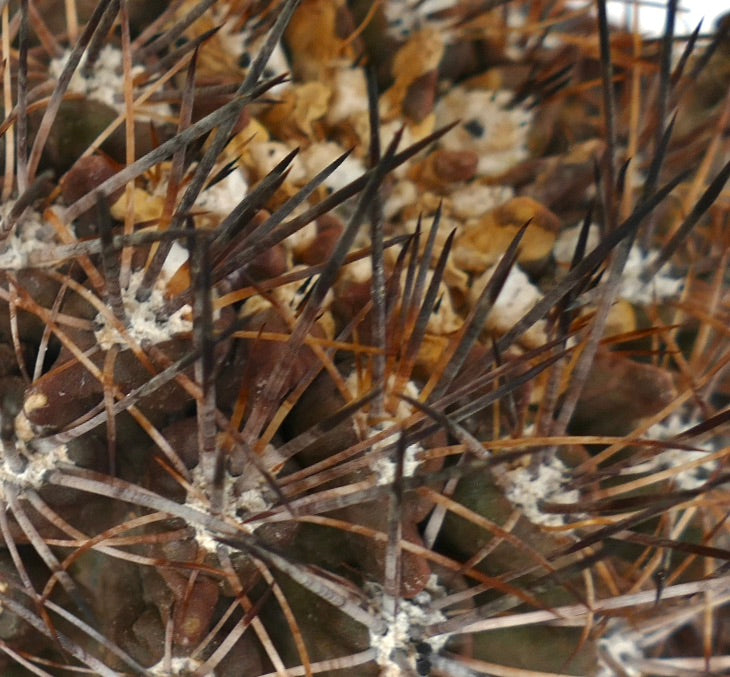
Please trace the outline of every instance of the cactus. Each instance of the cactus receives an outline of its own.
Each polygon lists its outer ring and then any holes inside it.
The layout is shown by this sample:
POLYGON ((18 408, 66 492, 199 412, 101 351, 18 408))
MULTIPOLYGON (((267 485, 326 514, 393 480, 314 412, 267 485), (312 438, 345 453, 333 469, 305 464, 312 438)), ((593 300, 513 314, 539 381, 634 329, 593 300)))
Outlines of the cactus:
POLYGON ((19 1, 1 7, 4 113, 0 264, 0 668, 4 675, 334 675, 720 675, 730 664, 726 637, 727 363, 724 243, 727 97, 715 84, 727 71, 727 20, 710 35, 676 36, 671 2, 664 38, 653 42, 607 24, 605 1, 579 10, 565 2, 421 3, 326 0, 184 0, 168 3, 19 1))

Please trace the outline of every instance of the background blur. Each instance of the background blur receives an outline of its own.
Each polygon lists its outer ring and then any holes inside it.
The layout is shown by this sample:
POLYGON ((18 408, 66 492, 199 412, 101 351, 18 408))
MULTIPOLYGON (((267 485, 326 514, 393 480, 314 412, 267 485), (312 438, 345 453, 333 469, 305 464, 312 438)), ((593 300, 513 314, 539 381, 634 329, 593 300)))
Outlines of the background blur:
MULTIPOLYGON (((726 0, 685 0, 680 3, 680 9, 676 24, 678 33, 691 32, 704 16, 703 32, 710 32, 714 26, 715 19, 722 14, 730 12, 730 2, 726 0)), ((640 29, 645 33, 654 35, 659 34, 663 31, 666 2, 658 1, 640 2, 639 17, 640 29)), ((615 21, 626 22, 630 26, 633 18, 634 4, 631 0, 609 2, 609 14, 615 21)))

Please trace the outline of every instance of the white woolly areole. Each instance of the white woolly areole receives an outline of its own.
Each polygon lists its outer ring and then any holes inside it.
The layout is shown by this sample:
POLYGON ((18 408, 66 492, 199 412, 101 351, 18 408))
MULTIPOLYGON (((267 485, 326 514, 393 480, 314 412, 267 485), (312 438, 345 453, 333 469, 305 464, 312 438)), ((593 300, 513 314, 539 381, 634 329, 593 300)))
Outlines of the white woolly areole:
POLYGON ((629 256, 621 276, 621 282, 619 296, 632 303, 639 305, 647 305, 653 302, 673 299, 678 300, 684 287, 684 280, 672 277, 663 271, 666 267, 659 271, 650 279, 645 279, 648 269, 658 257, 659 252, 653 251, 645 252, 635 245, 629 252, 629 256))
POLYGON ((637 641, 637 633, 623 631, 620 626, 615 626, 599 640, 598 645, 599 652, 598 671, 595 677, 616 677, 616 666, 620 667, 627 677, 641 677, 644 673, 639 669, 632 667, 631 663, 644 660, 644 654, 637 641))
MULTIPOLYGON (((115 109, 120 112, 124 112, 124 80, 122 62, 122 50, 112 45, 106 45, 101 49, 90 74, 86 78, 81 72, 87 60, 87 53, 84 54, 69 83, 68 91, 84 95, 89 98, 99 101, 115 109)), ((49 67, 49 76, 57 80, 60 76, 72 51, 66 50, 62 56, 51 60, 49 67)), ((160 117, 169 117, 172 111, 167 104, 144 104, 143 110, 149 114, 153 113, 160 117)), ((132 77, 144 73, 144 67, 140 65, 132 66, 132 77)))
POLYGON ((445 589, 440 586, 436 575, 431 575, 423 591, 411 600, 399 599, 399 607, 395 618, 386 609, 384 603, 384 593, 381 585, 374 583, 366 583, 364 588, 370 598, 375 611, 380 614, 385 623, 386 630, 383 634, 370 630, 370 647, 376 651, 375 661, 382 669, 379 677, 401 677, 403 672, 398 662, 394 660, 394 651, 400 655, 415 672, 418 655, 417 645, 422 642, 429 646, 432 653, 438 653, 449 639, 450 634, 443 634, 433 637, 424 637, 424 631, 427 626, 445 621, 446 618, 442 612, 431 608, 432 601, 445 596, 445 589))
MULTIPOLYGON (((387 446, 392 448, 386 453, 381 453, 369 466, 375 476, 378 485, 389 485, 395 480, 396 464, 394 459, 395 449, 392 445, 396 444, 400 431, 394 426, 387 422, 369 425, 367 421, 367 415, 361 412, 356 415, 359 419, 368 436, 382 432, 392 427, 392 434, 372 445, 371 452, 382 452, 387 446)), ((403 477, 412 477, 421 462, 418 457, 424 448, 418 443, 406 446, 403 461, 403 477)), ((412 406, 402 399, 398 399, 396 411, 385 412, 387 416, 395 422, 402 421, 409 417, 413 411, 412 406)), ((346 380, 347 387, 354 393, 362 394, 357 371, 352 371, 346 380)), ((413 399, 417 399, 419 395, 418 388, 414 382, 407 381, 402 392, 413 399)), ((388 383, 391 388, 395 380, 392 374, 388 379, 388 383)))
MULTIPOLYGON (((238 513, 246 514, 263 512, 271 506, 271 501, 264 497, 264 493, 266 485, 262 477, 254 471, 257 477, 255 481, 249 481, 247 486, 236 491, 236 484, 239 479, 226 474, 223 489, 223 496, 225 512, 231 515, 238 513)), ((210 484, 210 477, 205 476, 200 463, 192 472, 193 485, 199 489, 201 494, 210 484)), ((187 504, 198 509, 206 511, 210 508, 209 502, 193 498, 191 494, 187 504)))
MULTIPOLYGON (((396 462, 389 457, 381 456, 372 463, 370 467, 376 475, 378 485, 386 485, 390 484, 395 480, 396 470, 396 462)), ((411 444, 406 447, 403 462, 403 477, 412 477, 420 463, 417 457, 424 449, 418 444, 411 444)), ((379 449, 383 447, 385 443, 379 443, 372 448, 379 449)))
MULTIPOLYGON (((693 439, 686 442, 687 446, 698 447, 703 450, 666 449, 646 461, 626 469, 622 474, 648 473, 678 467, 705 457, 720 450, 730 442, 726 436, 717 435, 706 441, 700 443, 693 439)), ((660 440, 670 440, 701 422, 676 411, 664 421, 654 425, 646 433, 648 437, 660 440)), ((711 474, 717 468, 718 462, 715 460, 683 470, 672 476, 672 480, 680 490, 693 490, 704 484, 711 474)))
MULTIPOLYGON (((145 340, 155 344, 168 340, 175 335, 192 331, 193 325, 190 319, 191 309, 187 303, 173 314, 162 319, 158 317, 165 305, 164 287, 165 279, 161 274, 148 300, 141 302, 136 300, 135 295, 142 282, 144 270, 132 273, 128 287, 122 291, 123 304, 129 323, 126 331, 138 344, 145 340)), ((127 347, 128 342, 102 314, 96 316, 96 323, 99 327, 95 332, 96 341, 106 351, 115 344, 127 347)))
MULTIPOLYGON (((273 493, 260 473, 255 468, 250 468, 239 477, 234 477, 227 473, 224 474, 222 497, 222 516, 236 522, 243 533, 253 533, 257 525, 250 526, 241 522, 241 518, 265 512, 271 508, 274 498, 273 493)), ((208 515, 211 507, 208 495, 211 485, 211 478, 203 463, 199 463, 191 472, 191 485, 195 491, 188 491, 185 505, 208 515)), ((192 525, 195 530, 195 539, 199 546, 209 552, 216 552, 220 544, 204 526, 192 525)), ((269 444, 262 459, 267 467, 272 467, 282 460, 274 446, 269 444)))
POLYGON ((580 493, 576 490, 565 489, 570 479, 569 469, 560 459, 552 455, 533 468, 520 466, 511 470, 504 465, 496 466, 494 470, 495 479, 503 489, 507 498, 534 524, 555 527, 564 526, 565 520, 562 515, 541 512, 540 502, 563 503, 568 504, 577 503, 580 493))
MULTIPOLYGON (((219 546, 228 547, 223 544, 220 544, 213 536, 210 531, 197 524, 192 524, 195 533, 194 538, 199 547, 209 553, 216 553, 219 546)), ((202 509, 203 502, 199 501, 191 501, 186 501, 186 505, 202 509)), ((205 509, 208 510, 210 506, 206 505, 205 509)))
POLYGON ((454 87, 436 105, 436 126, 440 127, 457 119, 463 121, 442 138, 439 143, 442 147, 456 151, 474 151, 480 156, 476 174, 484 176, 498 175, 508 170, 528 156, 527 137, 533 113, 519 105, 507 108, 514 94, 507 91, 467 90, 461 87, 454 87))
MULTIPOLYGON (((51 226, 44 221, 43 217, 32 209, 28 209, 15 225, 11 233, 4 240, 0 240, 0 270, 19 270, 32 265, 28 258, 33 254, 48 250, 49 245, 57 243, 55 232, 51 226)), ((15 201, 9 201, 0 207, 0 229, 1 231, 15 201)))
MULTIPOLYGON (((187 657, 175 657, 167 661, 163 658, 156 664, 148 669, 148 673, 157 677, 174 677, 187 675, 193 673, 200 674, 196 672, 202 664, 201 662, 187 657)), ((198 677, 215 677, 215 671, 207 671, 198 677)))
MULTIPOLYGON (((6 483, 21 489, 28 488, 39 489, 43 484, 46 473, 57 468, 60 463, 69 463, 68 449, 65 444, 50 445, 38 441, 38 448, 30 449, 18 434, 14 440, 0 442, 0 455, 2 459, 0 466, 0 498, 5 499, 3 487, 6 483), (13 471, 8 462, 6 445, 13 444, 15 453, 26 462, 25 468, 19 473, 13 471)), ((16 416, 15 427, 23 429, 27 423, 25 416, 22 412, 16 416)))

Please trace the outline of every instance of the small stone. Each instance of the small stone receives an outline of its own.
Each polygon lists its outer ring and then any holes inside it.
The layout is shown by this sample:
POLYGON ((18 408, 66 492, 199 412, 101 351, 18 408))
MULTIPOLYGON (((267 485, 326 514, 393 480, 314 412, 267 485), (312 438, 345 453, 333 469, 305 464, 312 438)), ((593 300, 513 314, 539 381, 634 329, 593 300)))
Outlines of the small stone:
POLYGON ((317 265, 326 262, 332 254, 336 245, 344 230, 344 225, 339 218, 331 214, 325 214, 317 219, 316 224, 316 237, 304 247, 294 252, 296 261, 308 265, 317 265))
POLYGON ((468 181, 475 177, 478 161, 478 155, 472 151, 454 151, 438 149, 421 162, 413 166, 409 174, 411 179, 421 186, 439 193, 446 193, 454 184, 468 181))
POLYGON ((457 238, 454 249, 454 259, 457 264, 466 270, 479 273, 495 263, 508 246, 521 227, 526 223, 530 223, 523 238, 518 257, 520 264, 534 266, 546 260, 551 254, 561 223, 557 216, 531 198, 517 197, 491 211, 478 220, 469 222, 457 238))

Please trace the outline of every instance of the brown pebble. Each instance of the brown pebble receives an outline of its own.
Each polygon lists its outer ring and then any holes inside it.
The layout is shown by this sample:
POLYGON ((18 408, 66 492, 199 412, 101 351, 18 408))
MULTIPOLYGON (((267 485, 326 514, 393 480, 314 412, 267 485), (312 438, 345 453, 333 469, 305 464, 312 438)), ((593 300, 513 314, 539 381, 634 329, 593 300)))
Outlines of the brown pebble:
POLYGON ((310 242, 303 248, 295 252, 297 261, 307 265, 315 265, 326 262, 332 254, 337 243, 340 238, 344 228, 342 221, 336 216, 329 214, 325 214, 317 219, 316 223, 317 229, 317 234, 314 240, 310 242))
POLYGON ((413 122, 417 124, 424 121, 432 112, 434 107, 437 81, 438 81, 438 74, 436 70, 432 70, 418 77, 408 86, 402 105, 402 113, 413 122))
POLYGON ((478 163, 478 154, 472 151, 451 151, 442 149, 433 154, 434 156, 433 164, 436 176, 446 182, 470 181, 475 176, 478 163))

